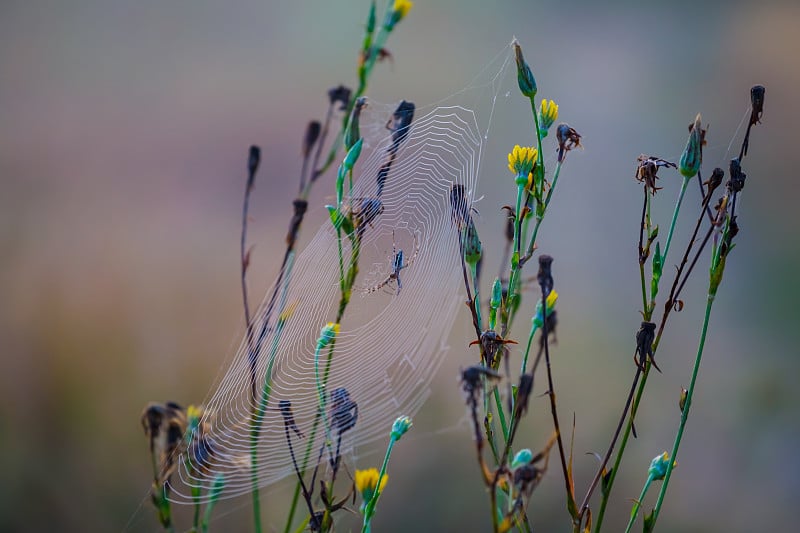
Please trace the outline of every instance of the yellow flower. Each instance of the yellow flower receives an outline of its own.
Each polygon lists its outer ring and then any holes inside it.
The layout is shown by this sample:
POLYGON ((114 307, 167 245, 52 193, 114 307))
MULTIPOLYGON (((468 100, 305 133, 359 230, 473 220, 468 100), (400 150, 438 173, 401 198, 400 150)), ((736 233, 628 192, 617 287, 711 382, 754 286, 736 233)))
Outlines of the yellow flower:
POLYGON ((558 117, 558 105, 553 100, 549 100, 543 99, 540 106, 539 115, 539 127, 543 137, 546 136, 547 132, 558 117))
MULTIPOLYGON (((555 307, 558 298, 558 294, 555 290, 551 290, 546 300, 547 312, 548 319, 549 319, 555 307)), ((536 313, 533 318, 533 323, 539 327, 543 326, 542 310, 541 299, 536 306, 536 313)))
MULTIPOLYGON (((362 496, 363 500, 365 503, 370 501, 375 493, 378 480, 380 476, 379 471, 375 468, 371 468, 364 470, 356 470, 354 478, 356 489, 362 496)), ((379 492, 383 491, 385 486, 388 481, 388 475, 384 475, 380 483, 379 492)))
POLYGON ((395 25, 399 22, 406 16, 413 6, 413 2, 409 0, 395 0, 390 10, 386 14, 384 22, 384 28, 388 31, 392 31, 395 25))
POLYGON ((202 414, 202 407, 200 406, 190 405, 187 410, 187 418, 192 419, 197 419, 201 418, 202 414))
POLYGON ((339 323, 328 322, 321 330, 320 335, 317 341, 317 345, 316 350, 319 351, 323 348, 327 346, 330 342, 334 340, 340 331, 340 327, 339 323))
POLYGON ((517 144, 513 149, 511 153, 508 154, 509 170, 519 178, 523 179, 523 184, 528 181, 528 177, 532 170, 536 162, 538 155, 538 150, 534 147, 521 147, 517 144))
POLYGON ((395 0, 392 8, 393 12, 398 13, 399 15, 398 21, 405 17, 410 10, 413 6, 413 2, 409 0, 395 0))

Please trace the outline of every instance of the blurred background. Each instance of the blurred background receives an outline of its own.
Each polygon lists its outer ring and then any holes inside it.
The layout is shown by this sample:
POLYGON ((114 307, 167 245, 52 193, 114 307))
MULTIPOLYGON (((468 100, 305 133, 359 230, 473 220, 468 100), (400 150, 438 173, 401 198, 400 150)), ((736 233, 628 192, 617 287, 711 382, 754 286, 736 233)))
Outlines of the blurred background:
MULTIPOLYGON (((238 252, 240 212, 249 144, 262 146, 262 166, 252 201, 250 297, 257 302, 275 277, 300 168, 300 143, 307 120, 324 116, 328 87, 353 84, 368 2, 15 1, 0 5, 0 472, 0 531, 156 531, 159 527, 147 497, 152 472, 139 416, 147 401, 202 402, 243 335, 238 252)), ((709 124, 705 172, 734 156, 727 149, 748 106, 751 85, 767 86, 763 125, 755 126, 745 169, 749 177, 739 210, 741 231, 715 306, 695 400, 661 520, 660 531, 752 531, 790 527, 800 483, 798 361, 795 325, 798 318, 800 250, 795 228, 798 106, 800 5, 794 2, 419 2, 387 42, 395 60, 378 65, 367 94, 384 103, 405 99, 427 106, 480 82, 471 81, 517 36, 537 78, 540 96, 557 100, 562 119, 583 133, 586 150, 570 154, 542 232, 540 248, 553 256, 559 303, 558 343, 553 355, 562 426, 576 413, 576 483, 582 496, 597 464, 590 451, 604 452, 634 371, 631 356, 641 303, 636 256, 641 189, 633 179, 636 158, 641 152, 677 160, 696 112, 709 124)), ((472 363, 466 310, 450 336, 451 353, 432 382, 432 395, 392 458, 390 486, 375 518, 376 531, 488 530, 488 499, 480 481, 456 376, 458 367, 472 363)), ((663 374, 652 375, 610 507, 607 530, 621 531, 652 457, 670 448, 678 420, 678 392, 689 380, 704 302, 707 261, 702 260, 687 294, 685 311, 673 316, 658 355, 663 374)), ((499 91, 481 173, 480 229, 487 253, 500 253, 501 204, 513 202, 514 189, 504 159, 512 145, 530 143, 532 124, 526 102, 506 76, 507 89, 499 91)), ((568 530, 560 472, 555 459, 528 512, 537 531, 568 530)), ((537 398, 520 442, 538 449, 551 430, 546 398, 537 398)), ((249 499, 222 503, 213 530, 251 530, 249 499)), ((306 242, 326 217, 321 207, 334 191, 330 175, 315 190, 302 238, 306 242)), ((676 173, 663 172, 655 215, 665 230, 679 184, 676 173)), ((267 488, 265 519, 271 531, 282 527, 288 484, 267 488)), ((690 233, 694 209, 686 209, 679 225, 673 261, 690 233)), ((381 450, 358 451, 359 468, 379 464, 381 450)), ((492 100, 475 101, 484 126, 492 100)), ((690 187, 686 202, 697 204, 699 192, 690 187)))

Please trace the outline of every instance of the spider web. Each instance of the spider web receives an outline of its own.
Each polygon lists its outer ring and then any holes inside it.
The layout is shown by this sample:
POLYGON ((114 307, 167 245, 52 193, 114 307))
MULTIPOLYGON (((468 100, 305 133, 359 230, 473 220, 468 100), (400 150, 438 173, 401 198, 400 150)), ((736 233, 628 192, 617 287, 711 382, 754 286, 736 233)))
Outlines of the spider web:
MULTIPOLYGON (((362 239, 358 276, 335 343, 325 395, 343 387, 359 408, 355 427, 342 435, 341 454, 345 457, 380 439, 383 443, 396 416, 417 414, 430 393, 429 384, 448 351, 446 340, 464 299, 457 230, 451 219, 451 188, 462 184, 470 203, 477 185, 481 157, 500 91, 511 88, 508 48, 503 50, 468 86, 440 102, 418 109, 404 141, 400 145, 380 196, 383 211, 367 226, 362 239), (403 250, 403 266, 398 271, 393 265, 395 252, 403 250)), ((262 416, 255 420, 251 389, 247 339, 243 340, 223 377, 207 401, 203 421, 208 438, 200 455, 181 456, 170 496, 175 502, 194 503, 191 489, 200 487, 204 498, 219 474, 225 475, 224 499, 251 492, 254 478, 262 488, 294 473, 279 402, 288 400, 302 438, 291 432, 295 454, 301 469, 314 468, 326 437, 315 375, 315 347, 322 327, 336 316, 340 295, 339 253, 335 228, 326 220, 303 251, 294 257, 290 283, 278 286, 278 301, 290 311, 282 329, 276 327, 278 309, 267 318, 267 302, 275 287, 271 287, 253 319, 256 333, 269 318, 255 367, 258 396, 269 372, 270 394, 262 416), (251 450, 256 435, 255 470, 251 450), (311 450, 308 463, 302 463, 307 450, 311 450)), ((353 190, 343 203, 358 206, 361 199, 377 197, 377 178, 394 140, 384 126, 396 106, 370 102, 360 128, 366 144, 356 168, 353 190)), ((344 266, 348 266, 350 246, 343 236, 344 266)), ((319 368, 324 368, 328 352, 322 352, 319 368)))

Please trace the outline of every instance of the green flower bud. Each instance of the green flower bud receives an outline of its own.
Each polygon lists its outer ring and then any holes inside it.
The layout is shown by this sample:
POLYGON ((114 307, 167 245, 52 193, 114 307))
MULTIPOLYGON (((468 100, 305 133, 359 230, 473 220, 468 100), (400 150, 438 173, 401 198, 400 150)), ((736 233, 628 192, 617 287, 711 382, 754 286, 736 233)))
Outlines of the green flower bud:
POLYGON ((464 247, 465 261, 471 265, 475 265, 481 258, 482 252, 482 245, 480 240, 474 223, 471 218, 464 232, 464 247))
POLYGON ((536 82, 531 70, 525 61, 518 41, 514 40, 511 45, 514 49, 517 68, 518 82, 519 87, 523 95, 529 98, 535 97, 537 90, 536 82))
POLYGON ((396 441, 400 440, 401 437, 411 428, 412 424, 412 419, 407 416, 402 416, 397 418, 393 424, 391 434, 391 438, 396 441))
POLYGON ((335 339, 338 334, 340 330, 340 325, 336 323, 329 322, 321 329, 320 336, 317 341, 316 351, 318 352, 327 346, 335 339))
POLYGON ((372 34, 375 30, 376 18, 376 4, 375 0, 372 0, 370 10, 369 12, 366 26, 366 30, 368 34, 372 34))
POLYGON ((363 139, 359 138, 348 151, 343 162, 343 166, 346 171, 352 170, 354 166, 360 155, 363 143, 363 139))
MULTIPOLYGON (((670 461, 669 455, 666 451, 652 459, 648 472, 648 475, 654 480, 663 480, 666 474, 670 461)), ((673 462, 673 468, 677 466, 677 462, 673 462)))
POLYGON ((704 143, 705 131, 701 125, 701 115, 698 114, 694 122, 690 127, 690 133, 688 141, 679 163, 679 169, 682 175, 686 178, 690 178, 696 175, 700 168, 702 161, 702 148, 704 143))
POLYGON ((521 450, 514 456, 511 466, 512 470, 524 465, 530 464, 533 458, 532 450, 526 448, 521 450))
POLYGON ((360 138, 360 130, 359 126, 360 122, 360 115, 363 108, 366 104, 366 97, 362 96, 356 100, 344 138, 345 148, 348 151, 353 148, 360 138))

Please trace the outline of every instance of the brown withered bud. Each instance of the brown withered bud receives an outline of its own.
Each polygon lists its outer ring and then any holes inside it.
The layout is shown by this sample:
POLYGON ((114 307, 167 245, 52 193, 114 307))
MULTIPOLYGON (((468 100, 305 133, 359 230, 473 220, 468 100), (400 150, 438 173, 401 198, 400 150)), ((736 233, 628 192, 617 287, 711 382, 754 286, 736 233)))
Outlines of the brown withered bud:
POLYGON ((343 85, 338 85, 340 86, 329 89, 328 94, 331 107, 334 106, 337 102, 340 103, 340 110, 346 110, 349 103, 351 94, 351 90, 347 87, 343 85))
POLYGON ((529 464, 530 465, 522 465, 514 471, 514 483, 518 488, 520 492, 525 498, 529 498, 533 491, 538 485, 544 475, 543 471, 534 466, 529 464))
POLYGON ((710 194, 720 186, 724 178, 724 172, 721 168, 717 167, 712 171, 711 177, 704 183, 708 188, 708 194, 710 194))
POLYGON ((415 110, 415 104, 403 100, 397 107, 387 125, 387 127, 392 133, 393 147, 398 146, 405 139, 409 132, 411 123, 413 119, 415 110))
POLYGON ((685 409, 686 403, 688 397, 688 393, 687 389, 683 388, 681 388, 681 390, 679 398, 679 408, 682 413, 685 409))
POLYGON ((154 467, 155 481, 161 486, 168 480, 175 468, 178 453, 184 444, 183 438, 187 427, 186 413, 179 405, 173 402, 169 402, 163 405, 155 403, 148 404, 141 416, 141 422, 146 435, 148 438, 154 467))
POLYGON ((512 242, 514 235, 514 226, 515 218, 513 214, 513 209, 506 218, 505 236, 508 242, 512 242))
POLYGON ((464 184, 456 184, 452 185, 450 193, 451 213, 451 221, 460 229, 468 225, 471 220, 471 216, 465 189, 464 184))
POLYGON ((662 167, 677 169, 676 164, 658 157, 642 154, 637 159, 638 165, 636 170, 635 177, 638 182, 643 183, 655 194, 660 188, 656 186, 657 174, 658 170, 662 167))
POLYGON ((760 123, 763 110, 765 91, 765 87, 761 85, 756 85, 751 88, 751 108, 752 106, 750 121, 750 125, 754 125, 760 123))
POLYGON ((367 225, 370 225, 379 215, 383 213, 384 207, 382 201, 376 198, 362 198, 356 202, 358 202, 358 207, 353 212, 357 220, 357 228, 359 235, 363 235, 367 225))
POLYGON ((302 150, 302 154, 303 158, 308 158, 311 151, 318 140, 321 130, 321 124, 317 121, 310 121, 307 126, 305 133, 302 150))
MULTIPOLYGON (((557 311, 554 309, 552 310, 548 310, 548 316, 546 317, 546 321, 547 341, 550 342, 557 343, 556 327, 558 323, 557 317, 558 315, 557 311)), ((542 334, 540 337, 540 345, 544 346, 545 338, 542 334)))
POLYGON ((286 239, 287 244, 292 244, 295 240, 301 223, 308 206, 308 201, 297 198, 293 202, 293 206, 294 210, 293 215, 290 221, 289 230, 286 239))
POLYGON ((542 292, 543 299, 546 300, 553 288, 553 279, 551 269, 553 258, 548 255, 544 254, 539 257, 539 270, 537 274, 537 280, 542 292))
POLYGON ((330 397, 331 404, 330 411, 330 421, 331 429, 340 434, 354 427, 358 417, 358 407, 356 402, 351 399, 348 391, 344 388, 340 387, 331 392, 330 397))
POLYGON ((291 402, 288 400, 280 400, 279 405, 279 409, 283 418, 284 424, 287 430, 290 429, 296 433, 298 437, 303 438, 304 436, 296 424, 292 410, 291 402))
POLYGON ((251 190, 253 186, 256 173, 258 167, 260 162, 260 148, 254 145, 249 148, 248 165, 248 177, 247 186, 248 190, 251 190))
POLYGON ((495 371, 487 367, 480 365, 474 365, 461 370, 460 381, 464 392, 468 400, 476 398, 482 387, 482 378, 486 377, 488 382, 495 382, 499 380, 501 376, 495 371))
POLYGON ((743 188, 745 183, 746 175, 742 170, 741 166, 741 162, 739 158, 735 158, 731 160, 729 170, 730 174, 730 178, 726 186, 733 193, 739 193, 743 188))
POLYGON ((639 329, 636 334, 636 355, 634 359, 639 367, 643 368, 648 356, 656 369, 658 369, 653 358, 654 354, 653 349, 653 345, 655 338, 655 333, 656 323, 643 321, 639 329))
POLYGON ((521 374, 518 387, 515 406, 519 418, 527 412, 531 392, 532 392, 534 380, 532 374, 521 374))
POLYGON ((575 129, 564 123, 560 123, 556 130, 556 136, 559 148, 558 153, 558 161, 562 162, 566 153, 567 152, 577 147, 582 147, 581 142, 581 136, 575 129))

